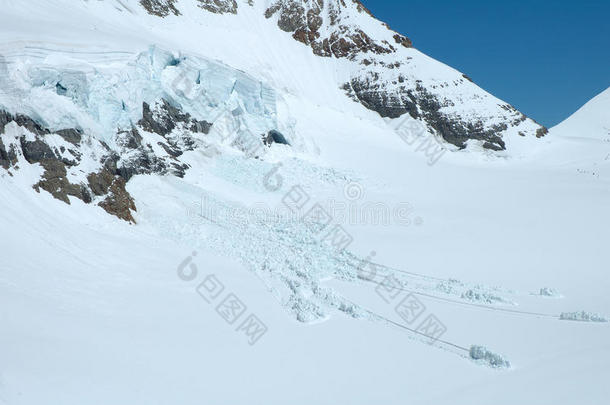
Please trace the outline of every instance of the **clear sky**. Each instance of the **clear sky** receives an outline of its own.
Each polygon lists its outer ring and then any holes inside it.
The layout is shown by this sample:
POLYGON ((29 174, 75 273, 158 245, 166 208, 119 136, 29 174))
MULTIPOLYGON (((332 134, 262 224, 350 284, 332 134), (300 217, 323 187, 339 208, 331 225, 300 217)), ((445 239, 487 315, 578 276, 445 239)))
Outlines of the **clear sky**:
POLYGON ((511 1, 491 0, 360 0, 377 18, 389 24, 391 28, 409 37, 419 50, 469 75, 477 84, 498 97, 512 104, 524 113, 549 127, 561 122, 592 98, 610 86, 610 0, 515 0, 511 1))

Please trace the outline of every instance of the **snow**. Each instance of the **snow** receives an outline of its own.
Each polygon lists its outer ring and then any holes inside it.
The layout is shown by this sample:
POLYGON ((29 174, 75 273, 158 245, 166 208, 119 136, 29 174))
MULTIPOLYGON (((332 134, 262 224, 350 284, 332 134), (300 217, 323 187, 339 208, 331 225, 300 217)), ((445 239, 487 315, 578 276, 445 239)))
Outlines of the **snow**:
MULTIPOLYGON (((0 171, 0 321, 0 404, 208 403, 327 404, 413 403, 456 404, 600 404, 608 399, 609 324, 569 321, 608 311, 607 277, 610 186, 610 144, 601 136, 565 136, 555 127, 544 140, 508 136, 506 153, 499 155, 474 150, 447 152, 432 166, 427 155, 404 142, 386 121, 345 97, 337 85, 351 74, 342 60, 312 59, 311 51, 259 16, 267 2, 241 3, 238 15, 211 15, 187 0, 178 3, 183 15, 160 20, 146 14, 136 1, 0 1, 5 25, 0 33, 1 52, 8 64, 0 64, 0 103, 12 111, 22 108, 55 129, 78 125, 93 137, 84 165, 98 161, 98 142, 141 117, 141 103, 166 95, 198 119, 211 119, 215 124, 204 145, 183 155, 191 167, 184 177, 136 175, 126 186, 138 205, 134 226, 73 198, 69 206, 31 188, 43 170, 20 157, 19 170, 0 171), (332 213, 332 224, 341 225, 354 240, 339 254, 300 217, 317 203, 332 213), (236 127, 255 133, 276 128, 285 135, 293 146, 273 145, 260 159, 253 159, 231 146, 236 127), (349 212, 379 202, 391 209, 410 207, 383 226, 350 219, 349 212), (215 309, 232 293, 247 307, 241 318, 229 325, 215 309), (257 317, 268 329, 253 345, 240 326, 249 314, 257 317), (282 202, 295 185, 311 198, 296 215, 282 202), (446 331, 434 340, 420 332, 424 319, 438 319, 446 331), (225 288, 207 303, 203 282, 214 280, 225 288), (396 310, 407 303, 420 303, 418 314, 396 310), (192 282, 179 277, 181 267, 196 272, 192 282), (547 300, 550 291, 561 291, 561 295, 547 300), (67 90, 58 95, 57 81, 67 90)), ((409 49, 422 80, 449 80, 459 73, 409 49)), ((29 133, 11 122, 2 137, 6 145, 29 133)), ((593 115, 579 120, 578 129, 608 125, 593 115)), ((364 17, 359 23, 374 31, 382 28, 364 17)), ((594 111, 607 111, 608 102, 597 98, 594 111)), ((486 112, 485 102, 464 107, 486 112)))
POLYGON ((567 119, 552 129, 554 134, 565 137, 581 137, 602 140, 610 143, 610 115, 608 111, 610 103, 610 87, 588 102, 571 116, 567 119))

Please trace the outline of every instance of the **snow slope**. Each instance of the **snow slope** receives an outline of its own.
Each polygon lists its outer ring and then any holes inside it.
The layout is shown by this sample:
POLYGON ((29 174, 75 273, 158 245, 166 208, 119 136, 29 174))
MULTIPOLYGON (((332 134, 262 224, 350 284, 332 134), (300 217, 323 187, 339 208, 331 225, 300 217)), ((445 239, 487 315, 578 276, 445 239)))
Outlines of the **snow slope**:
POLYGON ((568 137, 582 137, 605 140, 610 139, 610 87, 588 102, 571 116, 553 128, 552 129, 554 135, 568 137))
MULTIPOLYGON (((600 404, 608 400, 609 323, 561 320, 561 314, 582 311, 610 315, 607 277, 610 182, 610 144, 602 139, 506 135, 506 151, 491 152, 480 145, 431 157, 423 142, 436 133, 416 118, 385 119, 347 98, 339 85, 352 75, 353 60, 315 57, 310 48, 278 30, 275 20, 259 18, 270 2, 238 2, 238 13, 210 14, 190 0, 174 2, 181 15, 162 18, 147 14, 137 1, 33 1, 0 1, 4 25, 0 33, 1 105, 12 114, 25 113, 53 131, 76 126, 84 133, 79 164, 67 167, 67 176, 75 184, 102 167, 103 142, 123 159, 133 153, 119 132, 136 126, 145 143, 164 142, 181 153, 177 162, 188 165, 181 178, 171 171, 134 173, 124 186, 135 203, 134 224, 114 217, 95 205, 69 195, 70 205, 32 188, 47 168, 21 154, 9 169, 0 168, 0 404, 62 403, 357 404, 600 404), (153 103, 165 97, 194 119, 212 122, 210 133, 195 133, 180 125, 164 136, 143 130, 143 102, 153 103), (339 253, 312 221, 301 219, 317 203, 354 239, 339 253), (255 158, 233 141, 237 132, 253 138, 270 129, 280 129, 292 145, 273 144, 255 158), (247 309, 232 323, 225 322, 217 306, 233 293, 247 309), (510 367, 496 368, 468 350, 478 344, 510 361, 510 367), (247 335, 242 322, 253 314, 264 324, 265 334, 247 335), (396 309, 401 302, 412 303, 414 296, 424 308, 414 320, 396 309), (446 331, 432 337, 420 327, 433 315, 446 331), (288 209, 296 190, 309 198, 301 210, 288 209)), ((27 122, 12 120, 0 138, 17 146, 39 138, 59 149, 72 147, 55 133, 35 134, 27 122)), ((421 68, 411 74, 432 82, 461 74, 405 47, 421 68)), ((476 115, 495 114, 494 97, 475 90, 459 94, 494 99, 487 107, 455 103, 476 115)), ((155 146, 150 156, 174 162, 168 150, 155 146)), ((367 20, 367 33, 379 27, 367 20)), ((137 158, 126 167, 138 168, 137 158)))
MULTIPOLYGON (((551 317, 498 311, 471 305, 417 277, 405 277, 408 288, 427 295, 418 299, 449 328, 442 338, 460 345, 483 344, 507 357, 513 368, 503 372, 473 363, 460 352, 425 343, 403 329, 371 319, 357 318, 325 305, 326 323, 300 324, 281 302, 286 295, 269 283, 274 279, 255 267, 264 255, 238 255, 248 243, 256 250, 269 250, 272 262, 279 254, 291 264, 320 250, 298 242, 298 255, 268 237, 275 227, 248 221, 242 226, 250 231, 225 234, 221 226, 230 222, 230 217, 219 215, 211 218, 220 225, 192 215, 204 192, 242 208, 277 205, 295 177, 282 172, 286 185, 279 193, 256 192, 264 176, 217 162, 216 171, 192 173, 198 180, 136 176, 128 187, 138 203, 137 227, 75 201, 72 207, 16 183, 6 175, 2 177, 3 260, 0 285, 2 305, 2 398, 7 404, 54 403, 149 403, 154 402, 205 403, 405 403, 577 403, 599 404, 607 397, 608 324, 564 322, 551 317), (194 290, 207 274, 214 274, 268 326, 268 332, 251 348, 246 337, 227 324, 194 290), (177 277, 177 267, 197 249, 198 279, 188 283, 177 277), (439 301, 435 296, 463 302, 439 301)), ((499 285, 491 292, 516 304, 484 305, 552 315, 583 309, 608 314, 609 303, 606 288, 608 179, 597 179, 557 165, 513 164, 492 160, 467 165, 443 160, 431 168, 397 141, 374 146, 361 134, 357 144, 346 147, 341 140, 357 128, 337 126, 337 136, 320 146, 324 150, 341 150, 336 167, 357 169, 370 180, 363 183, 365 201, 411 202, 423 225, 348 225, 356 243, 349 249, 364 258, 374 249, 376 261, 415 273, 472 284, 499 285), (555 288, 564 298, 535 296, 543 286, 555 288), (372 148, 365 165, 359 158, 362 144, 372 148)), ((393 308, 406 292, 389 305, 376 292, 374 284, 349 282, 304 268, 319 284, 369 310, 401 323, 393 308)), ((347 201, 342 183, 311 189, 318 201, 347 201)), ((319 176, 300 176, 302 182, 318 181, 319 176)), ((292 273, 279 265, 274 269, 289 277, 292 273)), ((370 122, 353 124, 373 131, 370 122)))

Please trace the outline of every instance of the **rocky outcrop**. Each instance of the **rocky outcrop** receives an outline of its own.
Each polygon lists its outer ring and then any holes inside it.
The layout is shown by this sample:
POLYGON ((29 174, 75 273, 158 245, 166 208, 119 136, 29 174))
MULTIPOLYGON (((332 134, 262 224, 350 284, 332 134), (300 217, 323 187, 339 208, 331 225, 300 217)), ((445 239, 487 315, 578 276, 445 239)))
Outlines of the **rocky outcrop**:
POLYGON ((72 129, 65 129, 57 131, 55 132, 59 135, 65 140, 70 143, 76 146, 81 142, 82 138, 82 133, 80 130, 71 128, 72 129))
MULTIPOLYGON (((38 192, 43 189, 60 201, 70 204, 70 196, 75 197, 86 203, 93 203, 93 196, 100 196, 105 197, 103 201, 99 203, 106 211, 122 219, 135 222, 129 210, 135 210, 135 205, 124 187, 125 182, 117 179, 121 178, 115 165, 113 170, 104 169, 103 174, 89 174, 87 183, 75 183, 69 180, 68 170, 77 167, 82 160, 82 154, 78 149, 81 145, 83 132, 75 128, 64 129, 54 132, 27 116, 18 114, 14 116, 4 111, 0 111, 0 135, 5 136, 5 128, 8 123, 13 122, 30 134, 21 135, 11 143, 8 152, 0 136, 0 165, 5 169, 18 169, 18 163, 20 155, 28 164, 39 164, 43 169, 42 178, 32 186, 38 192), (49 138, 55 135, 62 137, 70 147, 62 146, 52 146, 57 142, 49 142, 49 138), (125 204, 128 200, 132 204, 125 204)), ((100 142, 100 149, 105 149, 100 142)))
POLYGON ((267 133, 267 134, 263 136, 263 143, 267 146, 271 147, 270 146, 275 143, 276 144, 290 145, 290 144, 286 139, 283 134, 276 130, 272 130, 267 133))
MULTIPOLYGON (((207 135, 212 127, 211 123, 196 119, 165 99, 160 99, 151 105, 143 102, 141 119, 128 130, 117 130, 113 149, 93 136, 86 136, 80 128, 68 128, 54 131, 28 116, 20 114, 13 115, 0 109, 0 167, 6 170, 17 170, 21 159, 27 164, 40 165, 43 170, 41 177, 32 187, 37 191, 45 190, 55 198, 70 205, 70 197, 75 197, 86 203, 95 203, 112 215, 130 222, 135 222, 132 212, 136 211, 136 204, 126 189, 126 184, 134 175, 147 174, 174 175, 182 178, 190 166, 178 159, 186 152, 194 150, 198 146, 197 136, 207 135), (19 128, 10 137, 5 134, 5 127, 13 122, 19 128), (86 181, 77 181, 69 179, 82 178, 84 167, 86 181)), ((280 143, 284 137, 279 133, 275 137, 280 143)))
POLYGON ((466 143, 469 139, 482 140, 484 148, 494 150, 505 150, 505 143, 499 133, 507 129, 506 123, 486 128, 482 121, 475 122, 463 120, 456 116, 451 116, 442 112, 443 107, 451 106, 451 102, 447 100, 441 100, 419 84, 413 89, 402 87, 400 92, 394 93, 388 92, 381 88, 379 81, 362 81, 354 79, 349 83, 345 85, 344 89, 351 97, 360 102, 366 107, 379 113, 382 117, 397 118, 408 113, 413 119, 420 119, 445 140, 461 149, 466 148, 466 143))
POLYGON ((24 135, 20 140, 21 146, 22 151, 25 158, 29 163, 39 163, 44 160, 56 160, 59 158, 57 156, 51 149, 42 139, 37 137, 34 141, 27 141, 24 135))
MULTIPOLYGON (((149 14, 164 18, 171 14, 178 16, 182 13, 177 9, 176 4, 178 0, 140 0, 140 4, 144 7, 149 14)), ((238 6, 236 0, 193 0, 197 2, 198 6, 207 11, 217 14, 224 14, 228 13, 233 14, 237 14, 238 6)), ((251 0, 248 3, 252 5, 251 0)))
POLYGON ((132 215, 132 211, 137 211, 135 203, 133 199, 126 189, 126 185, 127 181, 123 175, 118 169, 116 164, 119 157, 113 154, 105 159, 103 167, 97 173, 90 173, 87 177, 89 188, 94 195, 100 197, 106 197, 97 204, 110 214, 127 221, 136 223, 132 215))
POLYGON ((377 112, 383 117, 392 118, 397 118, 408 112, 413 118, 417 118, 419 114, 416 100, 413 95, 405 91, 403 95, 387 92, 384 87, 377 74, 370 79, 353 78, 349 83, 344 84, 343 88, 346 92, 348 96, 364 105, 367 108, 377 112))
POLYGON ((395 34, 393 37, 396 43, 406 48, 411 48, 413 45, 412 41, 408 38, 404 36, 399 34, 395 34))
POLYGON ((95 196, 104 196, 108 194, 110 187, 113 183, 117 173, 115 164, 113 167, 106 166, 97 173, 90 173, 87 177, 88 183, 90 188, 92 192, 95 196))
POLYGON ((537 138, 541 138, 548 134, 549 132, 549 130, 545 127, 540 127, 536 132, 536 136, 537 138))
POLYGON ((108 190, 108 196, 101 202, 98 205, 104 209, 108 213, 126 221, 136 223, 132 215, 132 211, 136 211, 135 203, 132 197, 126 190, 126 183, 125 179, 119 176, 115 176, 108 190))
POLYGON ((17 164, 17 156, 16 149, 14 145, 12 145, 7 149, 2 141, 0 137, 0 167, 6 169, 17 164))
POLYGON ((4 133, 5 127, 9 122, 14 122, 18 125, 26 129, 36 135, 43 135, 51 133, 49 130, 44 128, 35 121, 29 117, 21 114, 12 115, 5 111, 0 110, 0 134, 4 133))
POLYGON ((193 134, 208 134, 212 126, 210 122, 197 120, 178 108, 173 106, 166 99, 161 99, 152 108, 148 103, 143 103, 143 117, 131 131, 127 131, 120 134, 121 143, 128 149, 136 150, 126 161, 128 163, 119 168, 124 178, 128 180, 135 174, 165 173, 169 172, 179 177, 184 177, 186 170, 190 167, 186 164, 182 163, 177 159, 185 152, 195 150, 196 144, 193 134), (159 135, 165 140, 156 142, 166 153, 166 158, 161 158, 156 155, 151 144, 143 144, 138 129, 159 135))
POLYGON ((200 7, 210 12, 218 14, 227 14, 225 13, 237 14, 238 6, 236 0, 197 0, 200 7))
MULTIPOLYGON (((447 142, 461 149, 466 148, 468 140, 479 140, 483 148, 498 151, 507 149, 502 135, 510 126, 517 127, 525 123, 528 118, 510 105, 498 105, 498 113, 494 120, 499 122, 491 123, 482 116, 463 116, 458 113, 447 112, 463 106, 457 104, 460 100, 442 96, 437 92, 435 87, 429 88, 423 86, 419 81, 413 82, 400 74, 396 80, 390 81, 381 79, 378 72, 365 73, 360 76, 355 77, 343 86, 346 94, 369 109, 378 112, 382 117, 391 118, 398 118, 408 114, 411 118, 420 120, 426 124, 431 131, 437 134, 447 142)), ((465 82, 472 83, 468 78, 461 78, 452 83, 443 84, 437 87, 441 89, 451 86, 455 87, 462 86, 465 82)), ((534 128, 535 136, 540 137, 549 131, 530 120, 530 127, 534 128)), ((475 94, 472 98, 476 101, 479 96, 475 94)), ((520 131, 521 136, 526 134, 520 131)), ((388 68, 387 63, 384 67, 388 68)))
POLYGON ((140 4, 146 9, 148 13, 160 17, 166 17, 171 14, 178 16, 180 14, 179 10, 175 6, 176 0, 140 0, 140 4))
POLYGON ((69 196, 73 196, 81 200, 86 203, 92 203, 91 195, 85 184, 73 184, 68 180, 66 166, 62 161, 55 159, 44 159, 39 162, 44 169, 44 172, 41 180, 33 186, 38 193, 42 189, 50 193, 53 197, 66 203, 70 204, 69 196))
MULTIPOLYGON (((358 26, 353 25, 348 18, 343 18, 348 14, 350 9, 357 13, 370 13, 360 2, 353 0, 328 0, 324 1, 312 0, 305 0, 298 2, 291 0, 277 0, 265 12, 266 19, 277 15, 277 24, 280 29, 293 34, 293 38, 311 47, 316 55, 326 57, 348 58, 352 59, 358 54, 362 53, 385 54, 393 53, 396 49, 387 39, 375 40, 358 26)), ((412 46, 411 40, 397 33, 394 33, 394 42, 403 46, 412 46)))
POLYGON ((199 121, 191 117, 188 113, 184 113, 179 109, 172 106, 166 99, 162 99, 152 110, 148 103, 143 103, 143 117, 137 124, 146 131, 155 133, 164 137, 168 135, 181 124, 183 128, 195 133, 201 133, 208 134, 212 124, 205 121, 199 121))

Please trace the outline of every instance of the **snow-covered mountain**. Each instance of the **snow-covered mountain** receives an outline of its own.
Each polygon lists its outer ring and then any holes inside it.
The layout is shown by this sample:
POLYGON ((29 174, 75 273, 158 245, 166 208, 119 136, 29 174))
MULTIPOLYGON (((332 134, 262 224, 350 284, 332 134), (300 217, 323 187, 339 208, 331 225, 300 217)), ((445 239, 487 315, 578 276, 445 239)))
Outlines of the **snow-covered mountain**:
POLYGON ((467 76, 419 52, 407 37, 390 29, 354 0, 0 0, 0 293, 0 404, 76 403, 387 404, 400 403, 468 404, 563 403, 599 404, 608 398, 607 274, 610 185, 610 142, 598 130, 607 127, 603 94, 551 132, 472 83, 467 76))
MULTIPOLYGON (((68 203, 68 194, 88 203, 94 201, 119 218, 133 220, 129 211, 135 207, 123 185, 132 175, 146 173, 172 173, 181 177, 190 166, 182 156, 184 152, 211 146, 207 136, 211 128, 221 140, 237 131, 231 145, 258 150, 273 131, 283 133, 299 151, 305 151, 308 140, 292 128, 295 112, 276 113, 276 93, 301 98, 360 114, 365 112, 348 100, 348 96, 386 119, 389 126, 402 130, 402 136, 431 134, 454 148, 465 148, 467 144, 498 151, 506 149, 507 138, 543 136, 547 131, 508 105, 477 87, 464 75, 416 51, 409 40, 373 18, 358 1, 278 1, 274 2, 198 1, 107 1, 99 2, 8 2, 3 11, 10 22, 5 30, 1 82, 2 129, 6 132, 5 145, 0 144, 0 159, 4 168, 20 166, 20 160, 44 166, 43 179, 33 185, 68 203), (212 62, 210 56, 230 64, 212 62), (117 43, 129 50, 115 50, 117 43)), ((439 151, 445 147, 438 144, 433 146, 439 151)))
POLYGON ((558 125, 552 128, 553 134, 557 136, 578 137, 584 137, 609 141, 610 139, 610 88, 608 88, 587 103, 571 116, 558 125))

